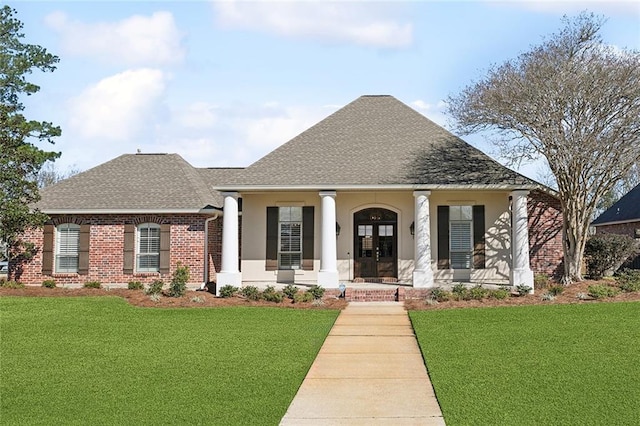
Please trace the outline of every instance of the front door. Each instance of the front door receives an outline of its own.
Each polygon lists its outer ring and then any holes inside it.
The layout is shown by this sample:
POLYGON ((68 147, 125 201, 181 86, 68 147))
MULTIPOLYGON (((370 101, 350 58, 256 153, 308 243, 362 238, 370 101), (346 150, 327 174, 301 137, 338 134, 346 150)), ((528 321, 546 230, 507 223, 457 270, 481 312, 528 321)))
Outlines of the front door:
POLYGON ((397 277, 397 214, 387 209, 371 208, 354 213, 354 265, 356 278, 372 278, 397 277))

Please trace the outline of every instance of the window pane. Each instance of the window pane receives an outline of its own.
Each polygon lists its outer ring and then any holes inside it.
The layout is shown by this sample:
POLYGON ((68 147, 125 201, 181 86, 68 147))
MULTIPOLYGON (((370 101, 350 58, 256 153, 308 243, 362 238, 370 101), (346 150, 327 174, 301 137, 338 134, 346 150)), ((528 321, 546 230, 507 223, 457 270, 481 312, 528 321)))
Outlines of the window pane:
POLYGON ((472 210, 472 206, 460 206, 461 216, 461 220, 472 220, 472 214, 473 216, 472 210))
POLYGON ((279 207, 279 267, 285 269, 299 269, 301 265, 302 253, 302 207, 279 207))
POLYGON ((56 272, 65 273, 74 273, 78 271, 78 262, 79 242, 80 226, 76 224, 67 223, 56 226, 55 267, 56 272))
POLYGON ((160 232, 160 225, 153 223, 146 223, 138 226, 137 233, 138 240, 137 243, 137 261, 136 270, 143 272, 155 272, 159 271, 160 232))
POLYGON ((467 252, 451 252, 451 265, 452 269, 471 269, 471 253, 467 252))
POLYGON ((471 251, 471 223, 467 222, 452 222, 450 225, 450 245, 451 251, 471 251))

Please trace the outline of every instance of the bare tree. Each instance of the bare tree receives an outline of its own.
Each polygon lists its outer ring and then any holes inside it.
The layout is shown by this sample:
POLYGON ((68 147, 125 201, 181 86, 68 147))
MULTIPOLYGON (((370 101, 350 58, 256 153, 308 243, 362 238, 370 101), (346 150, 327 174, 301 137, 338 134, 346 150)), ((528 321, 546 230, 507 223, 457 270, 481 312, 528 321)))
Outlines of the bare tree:
POLYGON ((492 66, 483 79, 468 86, 460 94, 449 97, 449 114, 457 121, 456 130, 465 135, 479 131, 492 131, 502 139, 498 145, 502 158, 515 162, 545 157, 555 178, 563 209, 564 249, 564 284, 582 280, 581 267, 588 230, 594 210, 602 196, 612 189, 640 159, 640 53, 603 44, 598 33, 605 19, 584 12, 573 18, 564 18, 564 28, 527 52, 499 66, 492 66))
POLYGON ((623 196, 635 187, 640 184, 640 163, 637 163, 632 166, 626 176, 625 176, 619 181, 606 193, 603 196, 598 203, 596 210, 594 214, 594 219, 614 204, 623 196))
POLYGON ((62 172, 58 170, 54 162, 49 161, 43 165, 36 175, 35 178, 39 188, 44 188, 60 181, 68 178, 81 172, 76 166, 69 167, 66 171, 62 172))

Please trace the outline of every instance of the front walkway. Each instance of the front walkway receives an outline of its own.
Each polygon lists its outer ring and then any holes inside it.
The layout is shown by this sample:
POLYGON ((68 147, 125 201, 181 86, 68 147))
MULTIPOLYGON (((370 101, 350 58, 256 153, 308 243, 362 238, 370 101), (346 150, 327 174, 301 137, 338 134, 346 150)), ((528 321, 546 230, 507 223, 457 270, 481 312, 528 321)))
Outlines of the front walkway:
POLYGON ((361 302, 349 304, 340 314, 290 406, 280 424, 289 425, 445 425, 444 421, 430 381, 407 313, 400 302, 361 302))

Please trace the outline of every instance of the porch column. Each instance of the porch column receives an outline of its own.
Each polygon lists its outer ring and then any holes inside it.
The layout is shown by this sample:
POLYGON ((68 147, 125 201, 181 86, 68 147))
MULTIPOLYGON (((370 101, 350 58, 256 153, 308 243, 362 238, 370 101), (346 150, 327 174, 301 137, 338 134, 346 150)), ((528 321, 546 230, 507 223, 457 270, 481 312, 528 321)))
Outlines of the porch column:
POLYGON ((217 276, 216 295, 219 295, 220 288, 226 285, 232 285, 238 287, 242 285, 242 278, 238 267, 239 249, 238 214, 238 198, 239 194, 236 192, 225 192, 221 194, 224 198, 223 211, 222 250, 221 268, 217 276))
POLYGON ((321 198, 321 214, 322 218, 321 225, 321 250, 320 269, 318 273, 318 285, 327 288, 337 288, 339 284, 337 265, 337 250, 336 227, 336 205, 335 203, 336 191, 321 191, 319 194, 321 198))
POLYGON ((414 218, 415 216, 414 229, 414 260, 413 287, 433 287, 434 283, 431 261, 430 218, 430 208, 429 201, 430 191, 414 191, 415 205, 414 218))
POLYGON ((532 288, 531 293, 533 293, 533 272, 530 267, 528 225, 527 198, 529 191, 522 190, 511 191, 512 203, 512 230, 511 234, 512 256, 512 262, 510 276, 510 282, 512 286, 525 285, 532 288))

